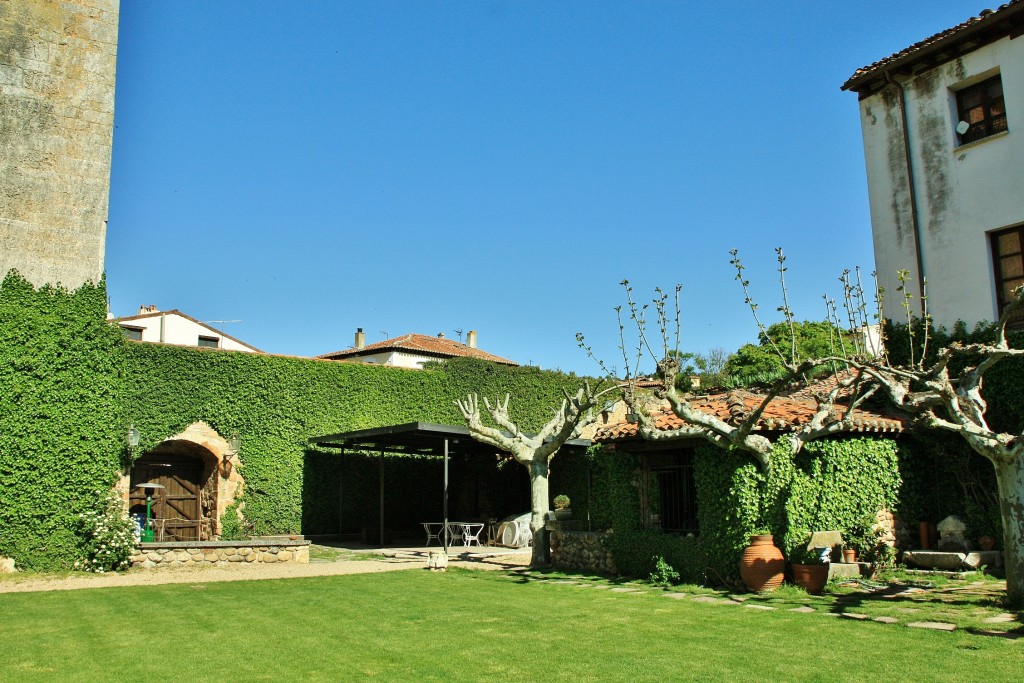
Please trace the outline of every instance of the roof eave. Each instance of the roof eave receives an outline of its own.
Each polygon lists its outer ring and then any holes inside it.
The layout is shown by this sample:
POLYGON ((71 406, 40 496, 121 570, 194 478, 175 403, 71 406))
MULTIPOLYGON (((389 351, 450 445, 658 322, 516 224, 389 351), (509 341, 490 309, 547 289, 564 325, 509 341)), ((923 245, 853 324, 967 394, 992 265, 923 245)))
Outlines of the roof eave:
POLYGON ((886 79, 886 75, 900 72, 911 73, 913 65, 926 61, 958 44, 967 43, 980 34, 988 33, 981 42, 976 42, 967 49, 954 51, 947 56, 929 63, 928 68, 942 64, 985 45, 1007 36, 1015 37, 1024 27, 1024 3, 1005 7, 971 24, 935 40, 935 42, 874 68, 865 67, 854 74, 841 86, 841 90, 861 93, 869 84, 886 79))

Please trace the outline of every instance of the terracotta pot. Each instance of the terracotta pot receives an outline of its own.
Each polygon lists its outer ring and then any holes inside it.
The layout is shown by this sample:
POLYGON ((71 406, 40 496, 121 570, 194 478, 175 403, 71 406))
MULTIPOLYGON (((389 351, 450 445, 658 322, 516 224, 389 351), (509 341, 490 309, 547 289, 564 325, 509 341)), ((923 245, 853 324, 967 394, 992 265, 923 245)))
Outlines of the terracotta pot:
POLYGON ((755 592, 771 592, 780 586, 784 578, 785 560, 783 554, 774 544, 772 535, 753 535, 750 540, 750 544, 744 551, 740 561, 739 567, 742 580, 749 590, 755 592))
POLYGON ((845 563, 857 563, 857 551, 854 549, 843 549, 843 559, 845 563))
POLYGON ((815 595, 821 594, 828 579, 829 567, 827 564, 814 565, 792 564, 793 582, 804 588, 808 594, 815 595))
POLYGON ((979 545, 983 551, 988 551, 994 549, 996 541, 995 537, 985 535, 978 538, 979 545))

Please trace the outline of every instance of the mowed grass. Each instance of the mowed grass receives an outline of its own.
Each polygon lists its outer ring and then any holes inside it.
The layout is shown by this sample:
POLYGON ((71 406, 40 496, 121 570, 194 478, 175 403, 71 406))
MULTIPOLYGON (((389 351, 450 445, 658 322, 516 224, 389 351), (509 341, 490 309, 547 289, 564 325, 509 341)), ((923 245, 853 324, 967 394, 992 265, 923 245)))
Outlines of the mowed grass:
POLYGON ((131 680, 164 681, 309 680, 543 681, 836 680, 845 672, 859 680, 961 681, 970 680, 1017 681, 1024 670, 1024 642, 958 632, 946 633, 779 610, 767 611, 667 598, 663 591, 648 590, 626 593, 553 581, 539 581, 491 572, 453 571, 446 573, 409 571, 317 578, 0 594, 0 679, 7 681, 94 681, 131 680))

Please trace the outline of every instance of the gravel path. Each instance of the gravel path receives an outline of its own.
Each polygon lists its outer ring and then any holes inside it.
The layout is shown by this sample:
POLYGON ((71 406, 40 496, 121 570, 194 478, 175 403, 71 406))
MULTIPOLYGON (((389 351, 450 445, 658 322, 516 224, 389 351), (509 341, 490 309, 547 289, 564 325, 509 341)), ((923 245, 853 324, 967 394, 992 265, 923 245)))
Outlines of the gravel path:
MULTIPOLYGON (((374 551, 365 559, 314 560, 307 564, 236 564, 218 567, 178 568, 154 570, 134 569, 124 573, 98 574, 77 573, 63 577, 30 574, 22 575, 6 575, 0 579, 0 593, 29 592, 170 584, 192 584, 225 581, 240 581, 297 578, 383 572, 426 568, 426 551, 419 549, 374 551)), ((448 566, 482 570, 515 569, 529 564, 530 555, 528 550, 524 552, 505 551, 452 555, 448 566)))

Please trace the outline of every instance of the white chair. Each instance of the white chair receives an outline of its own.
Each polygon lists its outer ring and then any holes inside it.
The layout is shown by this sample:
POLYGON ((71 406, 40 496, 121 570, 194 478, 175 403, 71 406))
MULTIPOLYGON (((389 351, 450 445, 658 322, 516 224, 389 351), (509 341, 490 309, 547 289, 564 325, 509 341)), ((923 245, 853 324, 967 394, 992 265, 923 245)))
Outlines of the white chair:
POLYGON ((463 528, 463 541, 465 546, 470 546, 474 544, 478 546, 482 546, 479 538, 484 526, 482 523, 466 523, 463 528))

